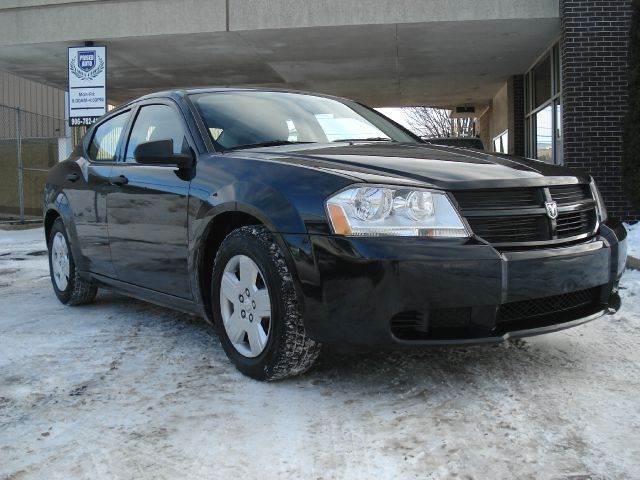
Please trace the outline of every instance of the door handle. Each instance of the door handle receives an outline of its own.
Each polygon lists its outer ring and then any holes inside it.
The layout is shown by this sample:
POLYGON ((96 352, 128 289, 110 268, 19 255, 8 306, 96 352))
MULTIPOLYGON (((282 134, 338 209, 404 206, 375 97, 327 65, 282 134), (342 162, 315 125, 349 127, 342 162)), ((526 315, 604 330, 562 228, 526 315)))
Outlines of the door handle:
POLYGON ((127 177, 123 175, 118 175, 120 176, 110 177, 108 182, 112 185, 117 186, 122 186, 128 184, 129 181, 127 177))
POLYGON ((71 182, 74 182, 78 180, 79 179, 79 175, 76 173, 69 173, 71 174, 67 174, 66 179, 67 180, 71 182))

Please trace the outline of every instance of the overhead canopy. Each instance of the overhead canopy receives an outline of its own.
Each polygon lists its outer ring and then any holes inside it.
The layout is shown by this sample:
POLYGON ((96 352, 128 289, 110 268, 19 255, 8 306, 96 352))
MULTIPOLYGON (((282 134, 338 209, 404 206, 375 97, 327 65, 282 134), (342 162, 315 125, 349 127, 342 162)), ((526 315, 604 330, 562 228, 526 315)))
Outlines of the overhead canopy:
MULTIPOLYGON (((227 12, 224 1, 191 0, 183 2, 156 2, 156 8, 150 8, 148 0, 107 2, 66 0, 60 1, 32 0, 32 4, 56 4, 30 8, 0 8, 0 69, 65 90, 67 85, 66 48, 90 40, 108 47, 108 90, 110 101, 118 103, 155 90, 186 86, 221 85, 257 85, 303 89, 349 97, 376 106, 405 106, 416 105, 449 106, 460 104, 486 105, 509 76, 524 72, 558 35, 560 30, 557 0, 528 1, 487 0, 482 2, 463 0, 398 1, 394 12, 389 12, 389 3, 380 0, 319 2, 312 0, 269 2, 229 0, 227 12), (316 11, 318 3, 336 3, 333 11, 316 11), (91 23, 91 15, 99 15, 100 22, 91 23)), ((14 0, 17 6, 26 2, 14 0)))

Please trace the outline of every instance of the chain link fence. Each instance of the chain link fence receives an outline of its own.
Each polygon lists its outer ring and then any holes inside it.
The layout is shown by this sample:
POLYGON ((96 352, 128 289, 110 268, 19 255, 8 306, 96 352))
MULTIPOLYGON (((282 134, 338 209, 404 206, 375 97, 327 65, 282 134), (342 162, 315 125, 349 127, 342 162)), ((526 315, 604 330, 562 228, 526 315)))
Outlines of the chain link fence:
POLYGON ((70 142, 65 137, 65 119, 25 111, 17 108, 0 105, 0 221, 18 221, 35 220, 42 216, 42 194, 47 171, 59 161, 62 155, 66 155, 70 142))

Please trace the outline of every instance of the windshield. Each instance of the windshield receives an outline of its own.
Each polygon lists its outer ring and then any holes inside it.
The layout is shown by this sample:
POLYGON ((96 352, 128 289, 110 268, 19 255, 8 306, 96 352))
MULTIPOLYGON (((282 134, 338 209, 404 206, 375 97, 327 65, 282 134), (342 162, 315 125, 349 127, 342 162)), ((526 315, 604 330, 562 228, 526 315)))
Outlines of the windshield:
POLYGON ((282 92, 252 91, 232 91, 224 92, 195 94, 191 97, 203 120, 217 149, 227 150, 294 143, 320 143, 348 141, 410 142, 417 143, 417 139, 376 112, 354 102, 340 101, 334 99, 310 95, 282 92))

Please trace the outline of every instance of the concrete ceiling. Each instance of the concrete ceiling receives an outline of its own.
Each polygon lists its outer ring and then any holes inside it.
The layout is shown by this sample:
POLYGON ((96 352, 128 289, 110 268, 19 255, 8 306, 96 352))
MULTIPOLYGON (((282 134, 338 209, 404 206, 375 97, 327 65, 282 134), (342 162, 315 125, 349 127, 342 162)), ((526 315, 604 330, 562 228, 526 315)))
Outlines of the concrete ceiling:
MULTIPOLYGON (((420 105, 445 106, 466 103, 486 105, 510 75, 523 73, 558 35, 560 30, 559 18, 530 18, 526 19, 509 19, 269 29, 112 38, 108 39, 92 38, 96 43, 108 46, 108 89, 110 100, 118 103, 155 90, 186 86, 225 85, 264 85, 310 90, 354 98, 374 106, 403 106, 420 105)), ((80 40, 59 42, 0 46, 0 69, 43 83, 67 89, 66 58, 68 46, 82 44, 80 40)))

